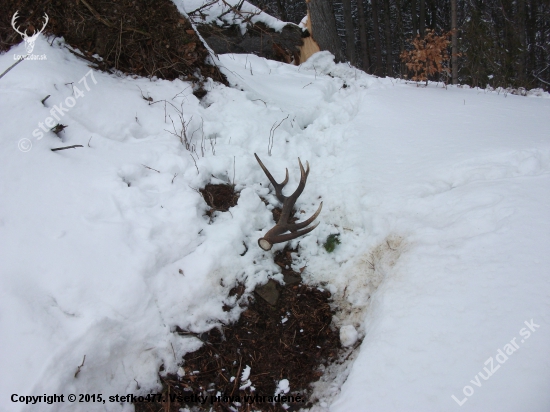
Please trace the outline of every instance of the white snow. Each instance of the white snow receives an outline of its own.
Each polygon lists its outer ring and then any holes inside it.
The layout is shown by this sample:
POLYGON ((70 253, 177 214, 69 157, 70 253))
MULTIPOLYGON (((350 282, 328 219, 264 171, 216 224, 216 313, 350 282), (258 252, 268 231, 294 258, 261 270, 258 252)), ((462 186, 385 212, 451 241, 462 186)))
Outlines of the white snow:
POLYGON ((251 371, 251 367, 247 364, 241 375, 241 382, 244 384, 239 387, 240 390, 244 390, 250 387, 250 391, 254 391, 256 389, 255 388, 252 384, 251 380, 249 379, 251 371))
POLYGON ((248 21, 252 23, 263 23, 267 26, 277 31, 281 31, 287 24, 294 24, 284 22, 264 12, 259 8, 248 2, 243 0, 221 0, 217 1, 207 0, 174 0, 174 2, 181 13, 190 17, 193 23, 198 24, 215 24, 219 26, 226 26, 235 25, 239 26, 243 34, 246 32, 248 21))
POLYGON ((342 346, 347 347, 354 345, 357 342, 358 338, 358 333, 354 326, 352 325, 345 325, 340 328, 340 339, 342 346))
POLYGON ((275 392, 274 395, 275 396, 288 393, 290 390, 290 384, 288 379, 282 379, 277 383, 277 387, 275 392))
POLYGON ((305 29, 307 28, 308 19, 308 15, 305 15, 301 21, 300 20, 299 26, 300 28, 305 29))
MULTIPOLYGON (((550 96, 524 97, 431 83, 427 89, 395 79, 377 79, 343 64, 335 65, 327 52, 319 53, 298 67, 245 55, 222 55, 219 60, 233 87, 207 82, 208 96, 198 102, 189 84, 93 72, 97 81, 60 120, 69 127, 58 137, 49 131, 39 140, 32 134, 55 106, 66 101, 89 68, 55 41, 52 46, 40 36, 34 53, 47 55, 47 61, 24 61, 0 80, 0 394, 0 411, 129 411, 132 405, 115 402, 24 405, 9 398, 50 394, 145 394, 160 388, 156 373, 162 363, 168 372, 177 373, 182 355, 201 346, 197 339, 172 333, 177 326, 199 333, 237 319, 242 309, 227 293, 238 282, 244 282, 247 295, 270 277, 282 282, 280 270, 270 257, 285 245, 281 244, 264 253, 256 242, 274 223, 269 209, 278 203, 252 153, 257 153, 278 181, 289 168, 289 193, 299 180, 298 157, 311 165, 308 183, 297 205, 306 218, 324 201, 318 229, 290 243, 301 248, 294 264, 307 282, 331 291, 336 309, 335 328, 353 324, 364 341, 344 365, 330 367, 315 388, 313 409, 339 411, 453 410, 540 411, 550 410, 550 361, 547 355, 550 342, 550 96), (207 206, 197 190, 208 183, 234 182, 241 197, 229 213, 217 212, 211 222, 205 214, 207 206), (178 114, 170 103, 181 111, 196 146, 195 158, 170 132, 178 114), (329 255, 322 246, 329 234, 340 233, 341 244, 329 255), (497 357, 514 338, 519 348, 500 364, 497 357), (49 149, 78 144, 85 147, 54 152, 49 149), (271 140, 269 131, 281 121, 271 140), (491 364, 496 372, 485 380, 491 364), (159 102, 150 105, 141 94, 159 102), (272 203, 267 208, 259 196, 272 203), (224 304, 235 306, 225 313, 224 304)), ((0 57, 2 73, 24 49, 22 43, 0 57)))
POLYGON ((246 365, 246 366, 243 370, 241 377, 241 382, 244 382, 248 380, 250 375, 251 369, 252 368, 248 365, 246 365))

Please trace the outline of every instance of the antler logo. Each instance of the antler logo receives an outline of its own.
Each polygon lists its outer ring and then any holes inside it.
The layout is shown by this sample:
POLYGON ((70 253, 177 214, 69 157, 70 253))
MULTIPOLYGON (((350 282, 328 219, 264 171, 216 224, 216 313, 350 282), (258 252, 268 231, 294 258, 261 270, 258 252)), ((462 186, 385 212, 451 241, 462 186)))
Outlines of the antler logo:
POLYGON ((21 32, 16 26, 16 21, 18 17, 18 11, 16 11, 12 18, 11 24, 15 31, 20 34, 25 42, 25 47, 28 54, 32 54, 35 44, 35 42, 39 34, 43 32, 49 20, 48 16, 45 12, 44 17, 44 23, 42 27, 38 32, 36 30, 30 37, 27 33, 27 29, 25 32, 21 32))

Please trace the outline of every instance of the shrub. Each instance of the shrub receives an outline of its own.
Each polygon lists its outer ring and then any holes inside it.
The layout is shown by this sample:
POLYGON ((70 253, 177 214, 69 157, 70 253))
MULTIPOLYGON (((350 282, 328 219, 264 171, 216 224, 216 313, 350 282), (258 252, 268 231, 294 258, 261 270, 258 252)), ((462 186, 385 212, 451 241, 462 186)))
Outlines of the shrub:
POLYGON ((449 58, 448 47, 450 43, 449 37, 451 32, 444 33, 439 36, 435 34, 434 30, 427 29, 424 37, 422 39, 419 34, 409 42, 415 48, 412 50, 406 50, 401 53, 400 57, 410 71, 414 73, 412 80, 417 81, 425 81, 427 86, 429 77, 438 74, 449 74, 449 70, 448 66, 449 58))

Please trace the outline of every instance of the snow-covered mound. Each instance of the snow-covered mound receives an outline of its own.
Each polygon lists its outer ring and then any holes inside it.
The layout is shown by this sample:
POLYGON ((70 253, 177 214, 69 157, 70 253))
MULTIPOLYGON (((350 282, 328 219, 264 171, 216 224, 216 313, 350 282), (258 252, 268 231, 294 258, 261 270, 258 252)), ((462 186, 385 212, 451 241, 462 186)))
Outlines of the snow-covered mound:
MULTIPOLYGON (((338 311, 334 326, 354 326, 343 331, 346 338, 363 339, 357 355, 343 365, 332 367, 315 387, 316 410, 353 411, 456 410, 540 411, 550 409, 548 346, 550 342, 550 207, 550 98, 522 97, 430 84, 428 89, 394 79, 377 79, 343 64, 335 65, 326 51, 297 67, 246 55, 220 55, 222 69, 235 87, 206 82, 207 96, 199 102, 188 83, 121 77, 93 71, 57 43, 38 38, 35 53, 47 54, 47 61, 24 61, 0 80, 0 252, 0 410, 112 411, 131 410, 130 404, 108 401, 110 396, 158 391, 157 372, 161 364, 174 373, 183 354, 197 348, 198 341, 172 333, 176 326, 199 332, 239 317, 239 307, 224 313, 230 288, 241 281, 249 292, 269 278, 282 280, 279 268, 255 242, 274 222, 260 195, 277 204, 252 153, 257 152, 278 181, 289 167, 292 190, 298 179, 297 157, 311 164, 307 187, 296 205, 309 217, 322 199, 324 205, 319 227, 301 240, 297 265, 308 282, 322 285, 332 291, 338 311), (197 190, 207 184, 234 181, 241 192, 237 206, 211 220, 203 214, 207 207, 197 190), (101 394, 107 402, 24 405, 21 397, 47 394, 101 394), (329 234, 340 233, 341 244, 329 255, 322 246, 329 234), (191 143, 189 151, 172 132, 181 132, 180 114, 191 143), (58 136, 48 130, 53 122, 69 126, 58 136), (84 146, 54 152, 52 148, 80 145, 84 146)), ((0 73, 13 64, 12 53, 23 53, 23 44, 0 57, 0 73)))
POLYGON ((202 24, 215 24, 219 26, 230 25, 238 25, 243 33, 246 31, 248 22, 253 24, 262 23, 268 27, 278 31, 282 30, 285 25, 289 24, 278 19, 266 13, 249 2, 242 0, 221 0, 217 1, 207 0, 174 0, 174 2, 182 14, 189 16, 193 23, 202 24))

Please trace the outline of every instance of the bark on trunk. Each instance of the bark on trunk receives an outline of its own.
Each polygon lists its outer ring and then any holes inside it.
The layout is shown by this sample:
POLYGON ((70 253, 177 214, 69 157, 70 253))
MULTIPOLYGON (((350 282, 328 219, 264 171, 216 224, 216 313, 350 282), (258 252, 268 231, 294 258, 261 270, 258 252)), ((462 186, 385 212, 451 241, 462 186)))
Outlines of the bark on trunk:
POLYGON ((425 31, 425 0, 420 0, 420 11, 419 28, 420 36, 423 37, 424 37, 425 31))
POLYGON ((535 71, 537 64, 536 56, 535 52, 536 48, 535 46, 536 42, 536 16, 538 5, 536 0, 531 0, 528 2, 529 8, 527 30, 528 41, 530 45, 528 55, 529 57, 527 69, 527 73, 530 75, 535 71))
POLYGON ((430 10, 431 12, 430 27, 433 31, 434 30, 437 28, 437 4, 435 0, 431 0, 430 3, 430 10))
POLYGON ((286 4, 284 0, 277 0, 277 7, 280 17, 281 20, 286 22, 287 20, 288 22, 288 16, 286 10, 286 4))
POLYGON ((527 55, 526 26, 526 11, 525 0, 518 0, 517 5, 518 9, 517 11, 518 31, 521 50, 520 59, 520 64, 519 71, 518 75, 520 83, 525 84, 527 80, 525 75, 526 71, 527 55))
POLYGON ((384 0, 384 9, 385 7, 384 17, 386 48, 386 76, 393 77, 393 63, 392 42, 390 13, 390 9, 389 0, 384 0))
POLYGON ((451 40, 452 46, 451 66, 452 74, 452 84, 458 84, 458 44, 457 21, 457 0, 451 0, 451 4, 452 36, 451 40))
MULTIPOLYGON (((401 55, 404 50, 404 31, 403 16, 402 9, 403 5, 402 4, 402 0, 396 0, 395 4, 397 13, 397 30, 399 46, 399 55, 401 55)), ((405 72, 405 66, 403 61, 399 58, 399 76, 402 77, 405 72)))
POLYGON ((308 9, 311 17, 312 33, 310 33, 319 46, 321 50, 326 50, 330 52, 334 55, 337 62, 341 62, 345 61, 345 57, 342 51, 342 45, 336 29, 336 23, 331 0, 310 0, 308 3, 308 9))
POLYGON ((358 11, 359 29, 361 48, 362 67, 364 71, 368 73, 370 68, 369 49, 365 13, 364 9, 363 0, 358 0, 357 3, 358 11))
POLYGON ((355 49, 355 34, 352 15, 351 0, 342 0, 345 27, 346 39, 346 54, 349 62, 354 65, 356 64, 355 49))
POLYGON ((375 43, 376 55, 376 59, 375 74, 382 77, 382 62, 381 45, 379 25, 378 14, 378 0, 372 0, 372 5, 373 27, 375 43))
POLYGON ((412 21, 412 25, 413 33, 412 37, 415 38, 418 33, 418 29, 417 12, 417 4, 416 0, 411 0, 411 7, 412 21))

